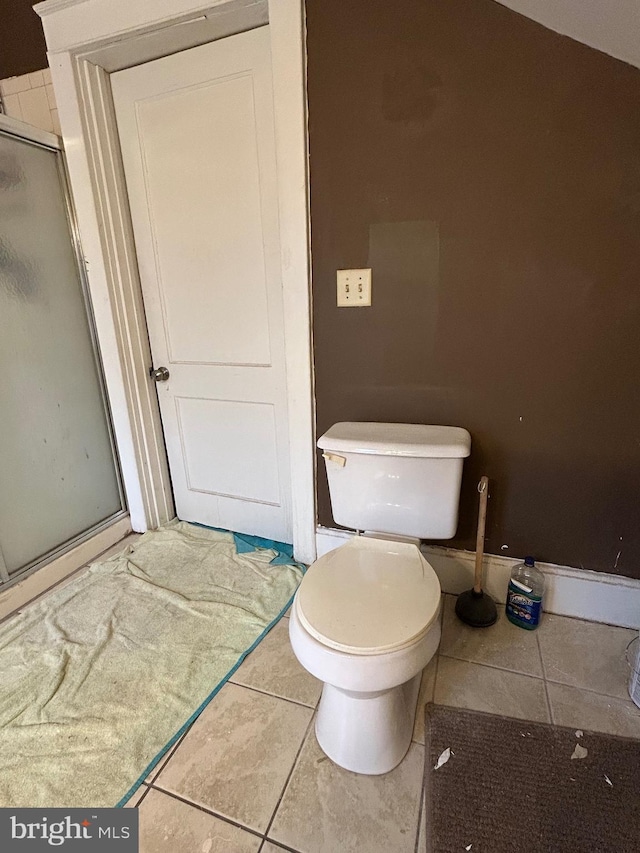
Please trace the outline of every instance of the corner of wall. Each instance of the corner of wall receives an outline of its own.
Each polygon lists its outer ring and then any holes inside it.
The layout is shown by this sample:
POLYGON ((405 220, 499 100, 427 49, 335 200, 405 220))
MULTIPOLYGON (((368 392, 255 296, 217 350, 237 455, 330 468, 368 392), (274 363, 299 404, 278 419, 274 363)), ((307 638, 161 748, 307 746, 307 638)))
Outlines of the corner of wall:
POLYGON ((0 80, 0 95, 5 115, 17 119, 40 129, 60 135, 60 129, 57 106, 49 67, 38 71, 23 75, 0 80))

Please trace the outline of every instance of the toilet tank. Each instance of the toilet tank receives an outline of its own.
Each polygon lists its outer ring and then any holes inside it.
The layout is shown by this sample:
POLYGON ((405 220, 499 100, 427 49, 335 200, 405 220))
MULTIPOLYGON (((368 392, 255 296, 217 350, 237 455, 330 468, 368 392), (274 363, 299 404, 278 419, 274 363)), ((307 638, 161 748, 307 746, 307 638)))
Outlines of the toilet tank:
POLYGON ((351 528, 428 539, 448 539, 454 536, 457 528, 459 499, 463 460, 470 454, 471 438, 467 430, 459 427, 407 424, 344 422, 333 425, 317 442, 325 458, 334 520, 340 525, 351 528))

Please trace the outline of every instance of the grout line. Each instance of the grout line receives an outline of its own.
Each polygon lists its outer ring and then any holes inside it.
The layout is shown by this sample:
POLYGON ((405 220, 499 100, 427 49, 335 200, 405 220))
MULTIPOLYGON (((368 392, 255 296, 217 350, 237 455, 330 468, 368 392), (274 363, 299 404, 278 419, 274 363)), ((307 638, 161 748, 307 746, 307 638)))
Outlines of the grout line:
POLYGON ((600 697, 614 700, 624 702, 628 701, 634 708, 636 707, 627 692, 623 697, 612 694, 603 693, 588 687, 557 681, 553 679, 546 679, 547 683, 593 694, 600 697))
POLYGON ((268 834, 271 828, 280 805, 285 794, 292 776, 296 767, 303 748, 309 736, 311 727, 315 720, 316 714, 314 713, 310 719, 288 775, 286 779, 283 787, 264 834, 264 838, 268 840, 268 834))
MULTIPOLYGON (((540 636, 536 631, 536 637, 538 645, 543 673, 543 678, 545 682, 545 688, 551 716, 551 720, 555 725, 555 721, 551 704, 548 688, 548 684, 554 684, 588 692, 600 696, 625 701, 627 696, 622 697, 611 694, 601 692, 588 687, 580 686, 557 680, 550 677, 546 672, 542 647, 540 640, 540 636)), ((609 627, 621 627, 619 626, 606 626, 609 627)), ((572 618, 570 617, 558 617, 561 618, 572 618)), ((578 620, 581 621, 590 621, 588 620, 578 620)), ((601 623, 593 623, 596 624, 603 624, 601 623)))
POLYGON ((538 680, 544 680, 544 675, 537 675, 503 667, 490 663, 476 661, 463 658, 450 654, 446 654, 441 652, 438 657, 444 657, 455 660, 480 666, 496 669, 503 672, 507 672, 526 677, 538 680))
POLYGON ((272 844, 277 850, 281 849, 290 853, 300 853, 297 849, 291 847, 281 842, 276 842, 272 839, 270 839, 265 836, 263 840, 262 844, 258 853, 261 853, 264 849, 265 844, 268 843, 272 844))
POLYGON ((261 839, 264 838, 263 833, 215 811, 209 808, 193 802, 185 798, 180 795, 160 787, 157 785, 153 784, 148 786, 149 788, 160 792, 189 806, 204 813, 215 817, 223 821, 247 832, 261 839))
MULTIPOLYGON (((502 672, 506 672, 544 682, 546 687, 547 683, 554 684, 588 692, 600 696, 625 701, 626 696, 622 697, 614 694, 605 693, 585 686, 572 684, 554 679, 544 675, 540 676, 498 666, 496 664, 482 663, 464 658, 459 657, 449 654, 439 653, 439 658, 444 657, 449 659, 484 667, 495 669, 502 672)), ((543 674, 544 672, 544 662, 543 665, 543 674)))
MULTIPOLYGON (((150 781, 145 780, 142 784, 155 787, 155 783, 173 759, 178 749, 193 727, 195 721, 191 725, 181 736, 166 756, 158 764, 154 769, 150 781)), ((259 690, 229 680, 229 682, 246 689, 274 698, 289 702, 303 708, 314 711, 313 707, 259 690)), ((303 743, 308 730, 307 728, 303 737, 303 743)), ((313 721, 313 713, 311 719, 313 721)), ((165 790, 160 788, 158 790, 165 790)))
POLYGON ((135 807, 136 809, 139 806, 148 793, 148 785, 146 782, 142 782, 134 794, 123 804, 122 808, 129 807, 128 803, 136 797, 139 793, 141 789, 144 789, 142 795, 138 801, 135 807))
MULTIPOLYGON (((543 610, 543 619, 540 623, 542 626, 546 617, 551 617, 554 619, 571 620, 575 622, 580 622, 600 626, 604 628, 611 628, 634 632, 638 630, 635 627, 631 628, 627 626, 602 621, 569 614, 558 613, 550 611, 543 610)), ((636 580, 623 576, 615 576, 631 580, 636 580)))
POLYGON ((434 678, 433 688, 433 692, 431 700, 433 702, 435 702, 435 695, 438 675, 439 673, 439 664, 441 656, 440 652, 436 650, 436 658, 434 678))
POLYGON ((543 676, 543 682, 550 724, 555 724, 555 720, 551 703, 548 688, 547 680, 545 676, 545 669, 541 646, 538 634, 536 632, 536 640, 543 676))
POLYGON ((150 785, 154 783, 158 777, 166 768, 169 762, 174 756, 178 748, 189 733, 196 721, 194 720, 193 722, 186 730, 171 748, 165 756, 158 763, 151 772, 151 781, 142 783, 150 785))
POLYGON ((556 725, 556 722, 551 703, 546 680, 544 682, 544 687, 547 707, 549 715, 549 720, 552 725, 556 725))
POLYGON ((426 759, 427 761, 426 752, 426 746, 425 749, 425 753, 423 773, 421 779, 420 802, 418 816, 418 821, 414 849, 414 853, 418 853, 419 849, 420 833, 422 820, 425 813, 425 783, 426 759))
POLYGON ((420 798, 418 814, 418 819, 415 838, 414 849, 414 853, 418 853, 422 818, 424 813, 425 799, 425 776, 428 757, 427 752, 428 748, 426 742, 426 731, 425 733, 425 741, 423 757, 423 771, 421 776, 420 789, 420 798))
POLYGON ((136 805, 135 808, 139 808, 142 803, 146 797, 149 793, 150 789, 149 785, 143 782, 141 787, 144 787, 144 791, 142 795, 136 805))
MULTIPOLYGON (((419 853, 420 832, 423 818, 423 816, 426 822, 426 770, 429 759, 430 742, 427 731, 425 707, 423 710, 423 734, 424 738, 423 751, 423 770, 421 778, 420 799, 418 822, 415 839, 414 849, 414 853, 419 853)), ((433 688, 433 695, 431 701, 435 702, 435 695, 441 654, 436 650, 436 658, 433 688)), ((425 822, 425 837, 426 835, 426 824, 425 822)))
MULTIPOLYGON (((591 688, 580 685, 571 684, 543 676, 538 676, 507 669, 486 663, 479 663, 462 658, 458 658, 451 655, 440 654, 439 657, 446 657, 446 658, 483 667, 495 669, 501 672, 506 672, 543 682, 547 699, 547 704, 550 711, 552 724, 554 721, 548 689, 548 685, 552 684, 593 694, 600 697, 618 701, 625 703, 628 699, 629 704, 634 705, 629 697, 600 692, 591 688)), ((451 706, 449 707, 465 707, 465 706, 451 706)))
POLYGON ((297 700, 292 699, 258 688, 230 679, 227 682, 258 693, 288 702, 313 711, 318 705, 310 705, 297 700))

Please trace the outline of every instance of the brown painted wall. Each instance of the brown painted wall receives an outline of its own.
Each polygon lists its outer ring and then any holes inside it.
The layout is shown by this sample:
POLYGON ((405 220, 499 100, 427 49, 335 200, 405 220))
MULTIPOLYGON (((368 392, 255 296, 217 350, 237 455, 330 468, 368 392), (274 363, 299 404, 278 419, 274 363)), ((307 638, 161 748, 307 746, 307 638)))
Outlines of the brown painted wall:
POLYGON ((0 0, 0 79, 32 72, 47 67, 46 46, 40 18, 33 10, 33 0, 0 0))
MULTIPOLYGON (((486 472, 492 481, 486 550, 640 577, 640 70, 550 31, 488 0, 307 0, 314 321, 318 431, 340 420, 383 420, 462 425, 472 433, 472 456, 465 466, 457 547, 473 548, 479 476, 486 472), (366 309, 336 309, 335 270, 373 267, 373 307, 366 309)), ((333 525, 323 469, 320 463, 319 521, 333 525)))

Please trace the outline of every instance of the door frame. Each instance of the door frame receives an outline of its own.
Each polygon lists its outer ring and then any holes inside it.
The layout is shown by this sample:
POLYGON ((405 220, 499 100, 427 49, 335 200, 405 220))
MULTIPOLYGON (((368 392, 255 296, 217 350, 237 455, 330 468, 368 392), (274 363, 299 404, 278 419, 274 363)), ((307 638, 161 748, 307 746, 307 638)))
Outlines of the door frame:
POLYGON ((304 0, 157 0, 133 3, 129 0, 49 0, 34 7, 42 18, 83 249, 132 528, 139 532, 157 527, 175 516, 172 491, 155 386, 149 376, 151 357, 109 77, 114 72, 268 23, 271 43, 286 364, 294 555, 302 562, 311 563, 316 557, 315 442, 311 317, 304 0))

